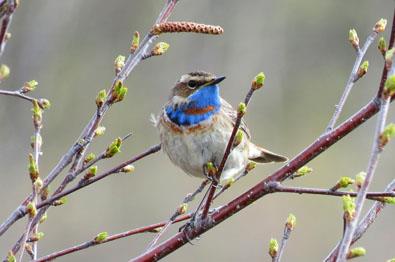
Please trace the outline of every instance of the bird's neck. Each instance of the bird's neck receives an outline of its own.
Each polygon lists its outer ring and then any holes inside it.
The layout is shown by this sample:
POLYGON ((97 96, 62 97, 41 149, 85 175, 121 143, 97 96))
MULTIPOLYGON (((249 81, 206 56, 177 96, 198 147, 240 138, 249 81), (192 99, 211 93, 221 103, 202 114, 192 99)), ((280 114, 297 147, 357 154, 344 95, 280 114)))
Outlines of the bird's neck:
POLYGON ((221 104, 219 93, 219 89, 217 85, 212 86, 207 86, 202 88, 198 90, 189 97, 185 103, 178 104, 173 102, 168 105, 165 109, 167 115, 172 122, 178 125, 183 126, 193 125, 198 124, 203 121, 209 119, 220 110, 221 104))

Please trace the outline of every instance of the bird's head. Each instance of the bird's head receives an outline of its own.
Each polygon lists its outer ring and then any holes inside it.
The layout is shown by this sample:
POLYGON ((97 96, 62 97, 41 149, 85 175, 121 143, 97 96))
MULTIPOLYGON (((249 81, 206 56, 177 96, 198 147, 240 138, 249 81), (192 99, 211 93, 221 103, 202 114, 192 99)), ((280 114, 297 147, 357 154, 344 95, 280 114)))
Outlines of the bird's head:
POLYGON ((182 75, 180 79, 177 82, 175 86, 172 91, 172 97, 178 96, 185 99, 200 91, 206 87, 216 87, 219 83, 225 79, 225 77, 217 77, 212 73, 200 71, 195 71, 197 72, 193 72, 186 74, 182 75))
POLYGON ((183 75, 172 90, 169 104, 166 107, 166 113, 172 121, 180 125, 189 125, 198 123, 209 118, 220 110, 221 104, 221 99, 219 93, 219 88, 218 84, 226 77, 217 77, 213 74, 199 71, 183 75))

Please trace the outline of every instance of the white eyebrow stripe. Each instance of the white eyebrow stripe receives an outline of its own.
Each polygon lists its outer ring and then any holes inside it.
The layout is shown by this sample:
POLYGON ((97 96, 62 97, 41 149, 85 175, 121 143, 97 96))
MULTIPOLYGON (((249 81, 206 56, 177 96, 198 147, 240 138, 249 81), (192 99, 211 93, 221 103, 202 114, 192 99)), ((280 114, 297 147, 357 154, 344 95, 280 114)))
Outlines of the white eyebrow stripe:
POLYGON ((185 74, 181 76, 180 81, 181 82, 185 82, 187 78, 188 80, 189 76, 188 74, 185 74))

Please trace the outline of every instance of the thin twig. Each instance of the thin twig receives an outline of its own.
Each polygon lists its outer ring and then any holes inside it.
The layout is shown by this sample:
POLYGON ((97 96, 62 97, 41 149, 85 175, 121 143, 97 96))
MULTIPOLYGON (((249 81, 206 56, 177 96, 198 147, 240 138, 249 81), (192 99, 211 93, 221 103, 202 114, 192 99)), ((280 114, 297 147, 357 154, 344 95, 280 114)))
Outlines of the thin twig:
MULTIPOLYGON (((338 191, 333 191, 329 189, 310 188, 300 187, 289 187, 285 186, 278 182, 270 182, 267 184, 268 190, 272 193, 280 193, 278 192, 287 193, 304 194, 323 195, 340 197, 342 196, 349 195, 353 197, 356 197, 358 193, 354 192, 338 191)), ((395 192, 390 192, 384 191, 386 192, 367 192, 366 198, 377 201, 379 198, 386 197, 395 197, 395 192)))
POLYGON ((358 79, 357 76, 358 70, 361 64, 362 60, 366 53, 369 47, 377 37, 378 33, 374 30, 367 38, 361 50, 359 44, 356 48, 356 59, 354 63, 353 67, 348 79, 343 93, 338 104, 335 107, 335 111, 326 129, 326 133, 327 132, 331 131, 334 127, 342 111, 346 101, 355 83, 358 79))
POLYGON ((21 98, 30 102, 34 102, 33 101, 35 98, 28 96, 20 92, 20 90, 12 91, 4 90, 0 90, 0 95, 12 96, 16 97, 21 98))

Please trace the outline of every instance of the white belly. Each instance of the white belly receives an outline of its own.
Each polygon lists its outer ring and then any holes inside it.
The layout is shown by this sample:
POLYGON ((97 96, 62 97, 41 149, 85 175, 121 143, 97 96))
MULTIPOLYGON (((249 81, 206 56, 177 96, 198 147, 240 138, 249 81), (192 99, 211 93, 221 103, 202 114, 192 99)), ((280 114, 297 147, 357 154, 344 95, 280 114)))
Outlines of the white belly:
MULTIPOLYGON (((159 129, 162 143, 162 147, 173 163, 179 167, 188 174, 199 177, 205 177, 203 169, 206 162, 213 162, 217 167, 220 164, 233 127, 225 120, 218 117, 213 125, 193 132, 188 132, 186 129, 182 132, 174 132, 167 124, 159 123, 159 129)), ((248 150, 245 138, 242 143, 232 151, 225 166, 224 170, 221 176, 221 180, 237 175, 243 171, 248 161, 248 150)))

